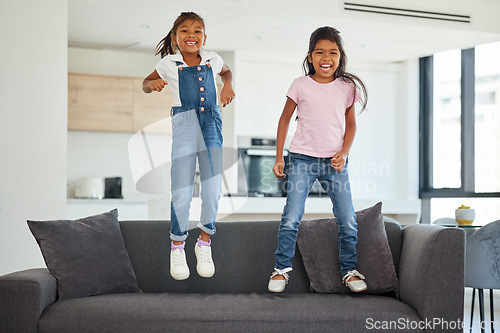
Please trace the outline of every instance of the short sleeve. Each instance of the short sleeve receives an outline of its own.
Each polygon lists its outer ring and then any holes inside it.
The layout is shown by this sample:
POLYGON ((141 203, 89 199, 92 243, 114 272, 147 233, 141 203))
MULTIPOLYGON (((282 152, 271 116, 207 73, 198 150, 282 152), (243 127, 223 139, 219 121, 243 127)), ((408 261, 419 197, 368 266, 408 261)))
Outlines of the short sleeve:
POLYGON ((163 57, 158 63, 155 68, 160 77, 164 80, 167 81, 168 65, 167 60, 168 62, 167 57, 163 57))
POLYGON ((286 95, 286 96, 290 98, 297 104, 299 104, 298 97, 298 93, 297 80, 294 80, 289 89, 286 95))
POLYGON ((217 53, 216 55, 211 62, 212 66, 214 66, 215 71, 218 75, 222 70, 222 66, 223 68, 224 63, 223 59, 217 53))
POLYGON ((359 90, 356 86, 352 85, 350 91, 349 100, 348 98, 348 102, 349 108, 361 99, 361 94, 359 90), (352 101, 353 89, 354 91, 354 101, 352 101))

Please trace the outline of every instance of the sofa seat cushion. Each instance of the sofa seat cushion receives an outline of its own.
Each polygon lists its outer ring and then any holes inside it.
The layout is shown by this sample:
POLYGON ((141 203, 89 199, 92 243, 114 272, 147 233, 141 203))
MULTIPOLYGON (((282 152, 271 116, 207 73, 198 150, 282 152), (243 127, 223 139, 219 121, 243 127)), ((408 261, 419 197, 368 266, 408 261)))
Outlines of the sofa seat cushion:
MULTIPOLYGON (((342 332, 354 332, 377 331, 376 327, 388 321, 401 322, 417 322, 421 319, 412 308, 392 297, 369 295, 293 294, 274 295, 269 294, 145 294, 114 294, 95 296, 58 302, 46 309, 39 322, 39 333, 58 332, 84 332, 89 333, 96 332, 164 332, 183 331, 188 327, 190 332, 325 332, 329 331, 342 332)), ((422 332, 419 328, 406 330, 397 328, 389 330, 383 332, 422 332)))

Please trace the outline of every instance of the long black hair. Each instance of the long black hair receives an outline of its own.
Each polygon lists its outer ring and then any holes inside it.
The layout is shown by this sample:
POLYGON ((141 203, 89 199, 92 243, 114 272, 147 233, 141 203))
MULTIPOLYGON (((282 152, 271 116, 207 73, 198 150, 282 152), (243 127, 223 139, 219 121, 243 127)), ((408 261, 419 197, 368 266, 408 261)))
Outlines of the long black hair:
MULTIPOLYGON (((329 40, 337 44, 340 54, 340 58, 338 66, 334 74, 334 79, 340 78, 345 81, 350 82, 354 85, 356 89, 360 90, 362 94, 361 101, 362 108, 361 112, 366 109, 368 95, 366 87, 362 80, 357 76, 345 71, 347 62, 347 58, 343 46, 343 42, 340 33, 337 29, 327 26, 316 29, 310 36, 308 54, 303 62, 303 67, 305 75, 312 75, 316 73, 312 63, 309 60, 309 55, 311 55, 315 48, 316 43, 321 40, 329 40)), ((353 105, 354 103, 356 90, 353 90, 353 105)))
POLYGON ((169 54, 175 54, 176 52, 175 48, 172 42, 172 35, 174 35, 179 27, 184 21, 188 20, 199 21, 202 25, 204 29, 205 27, 204 21, 201 16, 193 12, 182 12, 177 18, 174 22, 173 26, 167 35, 160 41, 156 47, 155 51, 155 55, 160 54, 162 58, 169 54))

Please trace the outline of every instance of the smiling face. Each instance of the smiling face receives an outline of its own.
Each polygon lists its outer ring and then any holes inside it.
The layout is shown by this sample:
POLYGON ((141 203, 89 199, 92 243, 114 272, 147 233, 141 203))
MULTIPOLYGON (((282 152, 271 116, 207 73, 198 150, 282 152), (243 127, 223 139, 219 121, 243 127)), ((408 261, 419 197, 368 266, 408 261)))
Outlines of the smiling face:
POLYGON ((314 66, 315 73, 310 76, 316 81, 322 83, 326 83, 334 81, 334 74, 338 67, 340 59, 340 52, 337 43, 331 41, 326 39, 320 39, 315 45, 313 51, 308 54, 308 61, 314 66))
POLYGON ((203 45, 205 45, 206 37, 203 24, 200 21, 196 20, 187 19, 179 25, 172 39, 174 46, 178 47, 182 54, 197 54, 203 45))

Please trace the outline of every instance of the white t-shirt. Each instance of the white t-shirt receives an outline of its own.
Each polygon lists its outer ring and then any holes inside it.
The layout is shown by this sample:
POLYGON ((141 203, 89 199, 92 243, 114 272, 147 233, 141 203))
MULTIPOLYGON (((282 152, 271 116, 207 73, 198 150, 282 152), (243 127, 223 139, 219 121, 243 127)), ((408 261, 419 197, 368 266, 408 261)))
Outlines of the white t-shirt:
POLYGON ((291 98, 297 105, 297 110, 298 122, 296 131, 291 142, 289 150, 293 152, 321 158, 331 157, 342 149, 344 141, 345 129, 345 114, 347 109, 360 99, 361 96, 357 90, 353 102, 353 89, 355 89, 353 84, 338 78, 329 83, 318 83, 309 76, 306 76, 295 79, 287 93, 287 97, 291 98))
MULTIPOLYGON (((177 53, 175 54, 170 54, 161 59, 156 66, 156 70, 161 78, 168 83, 173 95, 174 106, 182 106, 179 93, 178 72, 178 68, 176 61, 182 62, 185 67, 189 67, 184 61, 181 53, 177 53)), ((201 57, 200 65, 205 65, 206 61, 210 59, 210 65, 213 72, 214 82, 215 87, 217 88, 216 79, 216 75, 220 73, 224 64, 223 60, 216 52, 200 50, 199 53, 201 57)))

